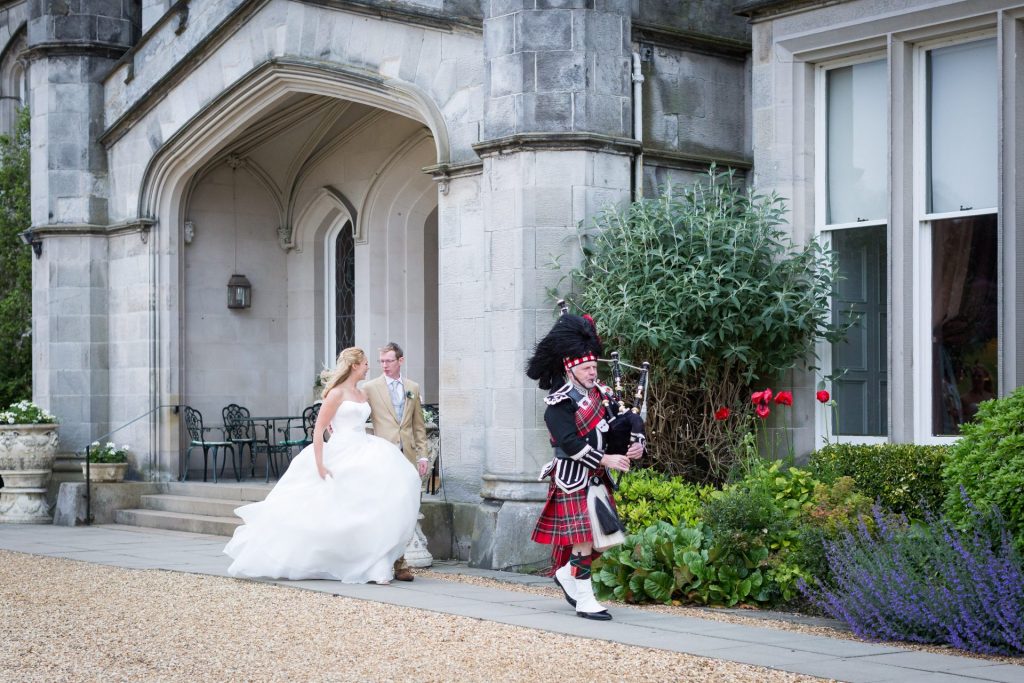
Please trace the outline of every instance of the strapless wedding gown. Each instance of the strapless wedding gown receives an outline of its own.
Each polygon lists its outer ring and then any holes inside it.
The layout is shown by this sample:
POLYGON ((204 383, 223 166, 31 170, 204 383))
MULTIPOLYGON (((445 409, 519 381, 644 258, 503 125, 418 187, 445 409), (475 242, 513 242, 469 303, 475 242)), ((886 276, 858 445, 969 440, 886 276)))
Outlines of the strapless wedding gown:
POLYGON ((223 551, 234 559, 227 572, 232 576, 295 579, 330 579, 350 583, 391 580, 394 562, 404 554, 405 547, 413 535, 419 511, 420 481, 416 469, 391 442, 365 433, 365 423, 371 411, 368 404, 344 400, 331 422, 333 433, 323 449, 323 462, 334 476, 321 479, 317 471, 312 445, 300 452, 265 500, 238 508, 234 511, 243 521, 223 551))

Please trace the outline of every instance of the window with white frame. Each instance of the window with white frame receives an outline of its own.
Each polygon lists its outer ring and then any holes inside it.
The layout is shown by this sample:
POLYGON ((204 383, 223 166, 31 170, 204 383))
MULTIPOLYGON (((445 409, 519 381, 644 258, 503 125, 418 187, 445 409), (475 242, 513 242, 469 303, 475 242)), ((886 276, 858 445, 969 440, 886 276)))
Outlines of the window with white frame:
POLYGON ((845 340, 825 349, 826 372, 832 377, 831 392, 840 408, 830 414, 832 434, 860 439, 886 438, 888 422, 887 359, 887 231, 888 199, 887 69, 885 59, 881 59, 823 69, 825 161, 825 200, 818 213, 820 232, 836 254, 839 274, 831 302, 835 322, 855 321, 845 340))
POLYGON ((997 263, 998 143, 998 65, 995 38, 919 49, 919 100, 923 100, 924 127, 916 143, 924 160, 918 178, 918 228, 916 255, 919 281, 925 284, 917 300, 918 346, 914 353, 926 361, 918 379, 924 394, 918 402, 918 434, 925 438, 957 436, 963 423, 972 421, 980 402, 997 396, 998 360, 998 267, 997 263))

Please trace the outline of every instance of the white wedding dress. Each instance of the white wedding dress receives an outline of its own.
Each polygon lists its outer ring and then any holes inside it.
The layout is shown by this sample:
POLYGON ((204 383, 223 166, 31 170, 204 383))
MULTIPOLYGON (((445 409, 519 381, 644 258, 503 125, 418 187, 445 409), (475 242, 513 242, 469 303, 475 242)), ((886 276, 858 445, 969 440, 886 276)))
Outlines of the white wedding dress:
POLYGON ((392 580, 394 562, 401 556, 414 532, 419 510, 420 482, 416 469, 391 442, 365 433, 365 422, 371 411, 367 403, 343 401, 331 423, 334 432, 322 450, 324 463, 334 476, 322 480, 317 472, 312 444, 298 454, 265 500, 235 509, 242 522, 223 551, 234 559, 227 572, 232 576, 295 579, 330 579, 350 583, 392 580))

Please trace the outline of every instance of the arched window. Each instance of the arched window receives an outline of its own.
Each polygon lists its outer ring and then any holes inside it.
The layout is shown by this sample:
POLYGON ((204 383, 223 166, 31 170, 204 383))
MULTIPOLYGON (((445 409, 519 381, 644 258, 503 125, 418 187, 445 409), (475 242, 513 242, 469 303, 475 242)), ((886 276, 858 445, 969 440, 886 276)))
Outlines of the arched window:
POLYGON ((355 245, 351 221, 346 221, 334 239, 331 251, 333 259, 334 307, 333 305, 335 357, 342 349, 353 346, 355 342, 354 316, 355 284, 355 245))

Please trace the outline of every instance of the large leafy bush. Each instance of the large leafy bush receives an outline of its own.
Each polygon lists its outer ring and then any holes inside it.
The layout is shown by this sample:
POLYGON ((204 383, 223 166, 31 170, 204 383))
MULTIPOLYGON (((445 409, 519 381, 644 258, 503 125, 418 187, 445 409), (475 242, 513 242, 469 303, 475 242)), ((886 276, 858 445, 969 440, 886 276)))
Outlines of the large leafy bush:
POLYGON ((600 596, 635 602, 655 601, 668 603, 674 601, 729 606, 741 603, 759 605, 791 600, 797 596, 798 578, 817 584, 827 579, 828 567, 824 559, 824 544, 855 524, 860 515, 870 511, 870 501, 854 492, 851 479, 843 477, 831 486, 815 481, 806 470, 784 467, 780 461, 768 463, 757 459, 744 463, 741 479, 710 495, 697 514, 700 520, 674 525, 662 520, 628 536, 623 545, 604 554, 595 565, 595 586, 600 596))
POLYGON ((1018 549, 1024 553, 1024 386, 1006 397, 981 403, 974 422, 961 425, 961 438, 950 450, 943 474, 946 485, 945 512, 957 524, 966 524, 972 514, 961 495, 961 488, 981 510, 996 506, 1006 521, 1007 530, 1015 537, 1018 549))
POLYGON ((817 339, 840 340, 844 331, 833 326, 829 304, 835 273, 834 258, 815 241, 796 247, 783 230, 785 207, 777 196, 760 196, 739 188, 732 175, 711 169, 706 179, 684 189, 668 188, 658 198, 636 201, 623 210, 606 212, 582 235, 583 261, 572 273, 573 291, 568 297, 582 310, 594 314, 607 349, 618 349, 624 359, 652 361, 648 431, 653 434, 649 450, 659 469, 697 481, 722 482, 736 458, 736 442, 748 428, 743 420, 716 421, 713 416, 717 409, 730 406, 735 416, 750 414, 749 387, 760 378, 775 377, 809 356, 817 339))
POLYGON ((0 347, 3 351, 3 361, 0 365, 0 405, 8 405, 31 395, 31 250, 21 242, 19 234, 30 227, 29 160, 29 117, 27 108, 21 111, 14 134, 0 136, 0 347))
POLYGON ((1024 572, 1008 531, 998 515, 987 518, 972 509, 964 532, 957 530, 950 521, 927 513, 925 523, 911 523, 904 515, 892 519, 876 507, 873 527, 863 524, 836 541, 825 544, 832 577, 829 585, 813 588, 801 584, 801 589, 826 613, 847 623, 856 634, 866 638, 931 643, 947 643, 958 648, 985 653, 1024 654, 1024 572))
POLYGON ((628 532, 637 533, 661 520, 674 526, 681 525, 693 526, 699 519, 702 504, 714 489, 710 487, 691 484, 678 477, 669 477, 647 468, 631 470, 622 476, 615 496, 618 513, 628 532))
POLYGON ((920 517, 924 509, 939 510, 945 498, 946 488, 941 474, 947 459, 947 447, 888 443, 867 445, 857 444, 831 444, 812 454, 809 461, 809 467, 815 478, 825 482, 833 482, 840 477, 847 476, 853 478, 859 492, 878 502, 889 511, 920 517))

